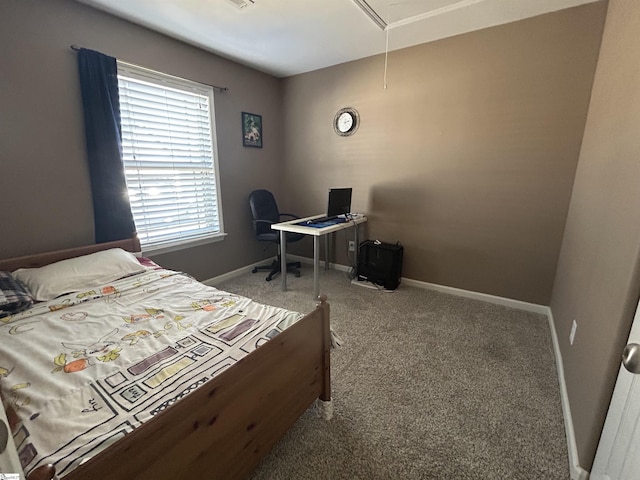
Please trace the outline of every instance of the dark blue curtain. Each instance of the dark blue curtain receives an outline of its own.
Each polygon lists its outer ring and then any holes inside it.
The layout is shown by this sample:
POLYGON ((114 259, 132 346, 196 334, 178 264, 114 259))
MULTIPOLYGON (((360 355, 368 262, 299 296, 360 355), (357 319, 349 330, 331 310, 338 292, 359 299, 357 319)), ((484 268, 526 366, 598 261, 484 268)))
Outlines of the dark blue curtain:
POLYGON ((85 122, 86 142, 92 191, 95 223, 95 242, 99 243, 128 238, 136 231, 128 197, 122 155, 120 114, 116 59, 88 49, 78 49, 78 62, 85 122))

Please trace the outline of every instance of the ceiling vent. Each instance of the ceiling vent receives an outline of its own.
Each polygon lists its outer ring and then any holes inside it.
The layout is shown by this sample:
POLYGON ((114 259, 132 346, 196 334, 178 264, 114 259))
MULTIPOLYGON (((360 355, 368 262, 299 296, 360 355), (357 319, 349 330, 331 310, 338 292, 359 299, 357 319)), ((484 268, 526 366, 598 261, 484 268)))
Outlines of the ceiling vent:
POLYGON ((243 9, 247 7, 251 6, 255 4, 255 0, 227 0, 231 3, 240 9, 243 9))

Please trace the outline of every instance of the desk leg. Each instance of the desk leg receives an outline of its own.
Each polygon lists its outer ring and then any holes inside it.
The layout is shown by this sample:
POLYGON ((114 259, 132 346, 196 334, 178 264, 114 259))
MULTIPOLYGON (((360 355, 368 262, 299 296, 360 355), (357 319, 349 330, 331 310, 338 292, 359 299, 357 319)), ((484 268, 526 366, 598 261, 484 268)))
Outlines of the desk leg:
POLYGON ((280 244, 281 266, 281 279, 282 291, 287 291, 287 285, 286 281, 287 275, 287 271, 286 248, 286 233, 283 229, 280 232, 280 244))
POLYGON ((314 300, 318 299, 319 293, 319 250, 320 246, 319 244, 320 240, 320 236, 315 235, 314 237, 314 278, 314 300))
POLYGON ((329 244, 331 236, 331 234, 327 234, 323 236, 324 238, 324 246, 325 270, 329 270, 329 254, 330 256, 329 248, 329 244))

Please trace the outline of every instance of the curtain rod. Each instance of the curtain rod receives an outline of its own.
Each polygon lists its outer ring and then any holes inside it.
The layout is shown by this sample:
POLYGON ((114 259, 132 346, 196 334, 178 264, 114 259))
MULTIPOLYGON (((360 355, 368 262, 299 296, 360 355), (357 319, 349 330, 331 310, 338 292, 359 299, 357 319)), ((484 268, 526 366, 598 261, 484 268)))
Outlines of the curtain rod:
MULTIPOLYGON (((221 92, 228 92, 230 88, 226 87, 223 87, 215 85, 205 83, 188 79, 187 80, 196 82, 197 83, 201 83, 201 84, 209 86, 221 92)), ((80 51, 82 47, 80 47, 76 45, 70 45, 70 49, 74 51, 80 51)))

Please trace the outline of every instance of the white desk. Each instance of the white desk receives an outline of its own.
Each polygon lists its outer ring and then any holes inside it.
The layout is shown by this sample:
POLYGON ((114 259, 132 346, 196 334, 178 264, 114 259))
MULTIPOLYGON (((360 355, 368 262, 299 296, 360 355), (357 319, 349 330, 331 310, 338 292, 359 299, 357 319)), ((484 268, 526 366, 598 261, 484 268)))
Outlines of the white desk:
MULTIPOLYGON (((271 229, 280 230, 282 291, 286 291, 287 288, 286 283, 287 273, 286 262, 286 232, 300 233, 313 236, 314 244, 314 299, 317 299, 319 295, 319 241, 322 236, 342 230, 353 227, 355 231, 356 257, 356 263, 357 265, 358 233, 358 225, 367 221, 366 215, 359 215, 346 222, 320 228, 302 225, 297 225, 299 223, 325 216, 326 215, 317 215, 309 217, 303 218, 275 224, 271 225, 271 229)), ((328 268, 329 260, 325 254, 325 267, 328 268)))

